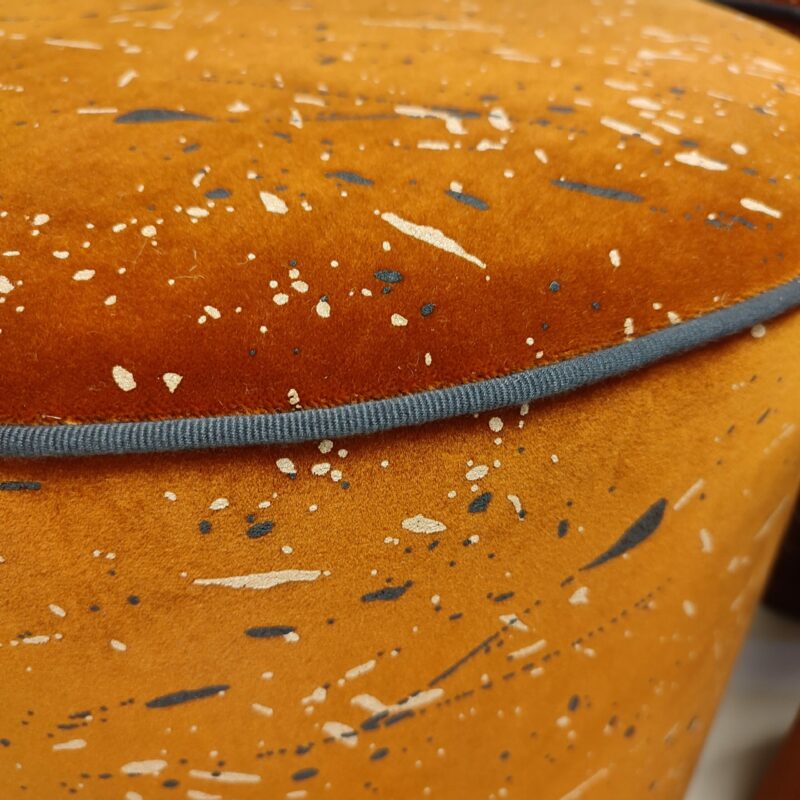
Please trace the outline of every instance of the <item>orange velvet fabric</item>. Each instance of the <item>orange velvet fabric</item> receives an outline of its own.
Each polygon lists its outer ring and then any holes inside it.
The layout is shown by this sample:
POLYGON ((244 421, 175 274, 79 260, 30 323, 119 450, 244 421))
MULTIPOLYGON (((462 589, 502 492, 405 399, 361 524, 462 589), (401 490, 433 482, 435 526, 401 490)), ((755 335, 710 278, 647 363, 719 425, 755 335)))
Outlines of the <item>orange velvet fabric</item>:
POLYGON ((187 798, 485 798, 629 800, 681 797, 796 495, 800 465, 800 365, 796 357, 800 318, 796 313, 704 350, 554 401, 392 433, 302 446, 142 456, 0 462, 0 665, 0 796, 47 800, 74 792, 87 800, 187 798))
POLYGON ((332 6, 257 2, 120 5, 110 0, 28 4, 2 19, 0 125, 0 422, 53 423, 230 414, 325 406, 451 385, 534 366, 623 341, 757 294, 799 274, 800 53, 796 42, 773 29, 712 6, 680 0, 540 2, 513 0, 470 7, 413 0, 393 10, 374 0, 344 0, 332 6))

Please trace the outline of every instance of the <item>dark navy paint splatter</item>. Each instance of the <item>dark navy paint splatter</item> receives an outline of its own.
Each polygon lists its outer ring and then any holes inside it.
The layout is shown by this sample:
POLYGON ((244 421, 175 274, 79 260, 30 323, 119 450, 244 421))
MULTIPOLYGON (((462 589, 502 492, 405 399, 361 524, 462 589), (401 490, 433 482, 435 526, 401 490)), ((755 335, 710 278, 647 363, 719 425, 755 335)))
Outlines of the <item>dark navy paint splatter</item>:
POLYGON ((640 544, 651 535, 659 526, 663 518, 667 503, 666 499, 662 498, 650 506, 642 516, 637 519, 611 547, 592 561, 580 568, 583 570, 589 570, 601 565, 614 558, 618 557, 634 547, 640 544))
POLYGON ((377 279, 384 282, 394 284, 399 283, 403 281, 403 274, 394 270, 379 270, 374 273, 374 275, 377 279))
POLYGON ((448 190, 445 194, 459 202, 481 211, 485 211, 489 209, 489 204, 479 198, 472 195, 452 190, 448 190))
POLYGON ((293 773, 292 778, 295 781, 301 781, 309 779, 317 775, 319 771, 315 768, 305 768, 293 773))
POLYGON ((639 203, 645 201, 642 196, 627 191, 570 181, 563 179, 556 179, 551 181, 552 185, 574 191, 581 192, 606 199, 639 203))
POLYGON ((374 184, 374 181, 370 179, 353 172, 347 171, 326 172, 326 177, 341 180, 352 184, 370 186, 374 184))
POLYGON ((213 696, 230 689, 229 685, 219 684, 221 685, 211 685, 197 689, 181 690, 157 697, 145 703, 146 707, 151 708, 163 708, 181 704, 194 700, 213 696))
POLYGON ((276 638, 284 636, 295 631, 295 627, 283 625, 275 625, 273 626, 259 626, 248 628, 245 632, 246 635, 253 638, 276 638))
POLYGON ((37 491, 41 489, 41 482, 13 481, 7 481, 5 482, 0 482, 0 491, 37 491))
POLYGON ((489 492, 485 492, 471 501, 468 507, 468 513, 478 513, 486 511, 492 499, 492 494, 489 492))
POLYGON ((116 117, 114 121, 120 124, 151 123, 178 121, 211 121, 211 118, 207 116, 189 112, 160 108, 143 108, 124 113, 116 117))
POLYGON ((255 523, 247 529, 247 536, 252 539, 258 539, 270 533, 274 527, 274 523, 271 521, 262 521, 264 522, 255 523))
POLYGON ((385 587, 378 590, 366 594, 361 597, 362 602, 387 601, 395 600, 404 595, 408 588, 413 585, 411 581, 407 581, 403 586, 385 587))

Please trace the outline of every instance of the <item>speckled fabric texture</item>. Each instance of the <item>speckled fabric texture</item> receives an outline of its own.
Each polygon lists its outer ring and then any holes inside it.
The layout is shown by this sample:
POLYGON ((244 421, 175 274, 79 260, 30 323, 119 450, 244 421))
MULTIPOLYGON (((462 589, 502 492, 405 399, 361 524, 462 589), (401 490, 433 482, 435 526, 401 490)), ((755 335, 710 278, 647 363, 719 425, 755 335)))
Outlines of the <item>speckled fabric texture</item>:
POLYGON ((800 471, 800 283, 800 52, 792 38, 713 6, 680 0, 460 3, 185 2, 141 5, 77 0, 0 9, 0 453, 53 458, 0 457, 0 798, 105 800, 352 800, 356 798, 471 800, 680 800, 796 498, 800 471), (303 420, 358 415, 370 424, 348 429, 230 441, 223 432, 267 424, 291 434, 303 420), (124 444, 115 455, 87 445, 95 423, 124 444), (498 400, 442 409, 432 391, 498 400), (622 369, 591 372, 621 351, 629 358, 622 369), (191 428, 195 451, 176 452, 191 428), (150 426, 177 439, 147 439, 150 426), (684 342, 668 352, 652 342, 684 342))
POLYGON ((558 400, 386 434, 297 446, 167 455, 7 461, 0 463, 2 590, 0 597, 0 794, 5 798, 231 798, 515 798, 625 800, 681 797, 795 498, 799 473, 800 372, 795 353, 800 317, 795 315, 712 347, 558 400))
POLYGON ((774 29, 708 5, 685 2, 571 2, 497 2, 466 8, 412 1, 397 9, 365 0, 324 5, 248 2, 129 7, 103 3, 33 4, 3 22, 3 75, 0 294, 0 422, 46 423, 172 418, 323 407, 474 381, 613 345, 752 296, 798 276, 800 249, 794 221, 800 209, 800 50, 796 41, 774 29))

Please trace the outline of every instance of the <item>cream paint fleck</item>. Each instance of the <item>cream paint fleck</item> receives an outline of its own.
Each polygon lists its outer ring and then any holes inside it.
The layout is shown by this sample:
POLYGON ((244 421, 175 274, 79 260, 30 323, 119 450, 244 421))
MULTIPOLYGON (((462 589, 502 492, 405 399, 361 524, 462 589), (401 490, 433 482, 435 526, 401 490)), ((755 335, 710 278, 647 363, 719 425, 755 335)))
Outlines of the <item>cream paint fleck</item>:
POLYGON ((465 475, 465 480, 472 482, 482 479, 488 474, 490 468, 486 465, 476 465, 469 470, 465 475))
POLYGON ((168 766, 168 762, 161 759, 149 759, 151 760, 134 761, 126 763, 120 767, 122 773, 128 775, 152 775, 156 776, 168 766))
POLYGON ((67 741, 53 744, 52 749, 54 752, 63 751, 78 750, 86 747, 87 743, 84 739, 77 738, 67 741))
POLYGON ((225 577, 211 578, 198 578, 193 580, 193 585, 204 586, 218 586, 236 589, 267 590, 283 584, 297 582, 309 582, 316 581, 323 573, 319 570, 302 570, 293 569, 225 577))
POLYGON ((351 681, 359 677, 372 671, 375 667, 377 662, 373 659, 350 669, 345 672, 345 678, 351 681))
POLYGON ((705 486, 705 480, 702 477, 693 483, 688 490, 673 504, 673 510, 678 511, 684 508, 705 486))
POLYGON ((228 105, 225 109, 230 113, 242 113, 246 112, 250 110, 250 106, 246 103, 240 100, 236 100, 228 105))
POLYGON ((621 134, 638 138, 655 146, 660 146, 662 141, 659 137, 646 133, 637 127, 621 121, 605 116, 600 119, 600 124, 621 134))
POLYGON ((509 653, 509 658, 516 659, 524 658, 539 652, 545 648, 547 643, 545 639, 541 639, 527 646, 518 649, 509 653))
POLYGON ((120 76, 117 80, 117 88, 124 88, 130 84, 139 74, 135 69, 126 69, 120 76))
POLYGON ((25 636, 22 640, 23 644, 28 645, 36 645, 45 644, 50 641, 50 636, 46 635, 36 635, 32 636, 25 636))
POLYGON ((470 254, 459 244, 441 231, 428 225, 418 225, 388 211, 381 214, 381 219, 388 223, 400 232, 452 254, 484 269, 487 265, 477 257, 470 254))
POLYGON ((207 780, 229 784, 255 784, 261 782, 261 775, 231 771, 209 771, 194 769, 188 771, 190 777, 203 780, 207 780))
POLYGON ((432 118, 444 121, 447 131, 452 134, 458 135, 462 135, 466 134, 466 130, 460 117, 443 110, 425 108, 421 106, 403 105, 397 105, 394 109, 395 113, 401 116, 424 119, 425 118, 432 118))
POLYGON ((315 311, 320 318, 326 319, 330 317, 331 313, 331 307, 328 301, 321 298, 316 305, 315 311))
POLYGON ((285 457, 283 457, 276 460, 276 465, 280 471, 284 474, 291 475, 295 475, 297 471, 295 466, 292 460, 285 457))
POLYGON ((579 800, 584 797, 586 791, 606 779, 610 773, 610 768, 604 767, 591 775, 591 776, 561 797, 560 800, 579 800))
POLYGON ((504 109, 498 107, 492 109, 489 113, 488 120, 491 126, 497 130, 502 131, 510 131, 512 127, 510 120, 504 109))
POLYGON ((674 157, 677 162, 689 166, 696 167, 711 171, 725 171, 729 168, 727 164, 705 156, 695 149, 691 151, 677 153, 674 157))
POLYGON ((80 40, 70 40, 58 38, 44 38, 44 44, 63 48, 89 50, 103 50, 102 45, 96 42, 80 40))
POLYGON ((289 211, 287 204, 281 198, 276 195, 266 191, 260 191, 259 196, 264 207, 270 213, 285 214, 289 211))
POLYGON ((133 375, 130 371, 119 365, 117 365, 112 368, 112 377, 119 388, 123 391, 128 392, 134 390, 137 385, 133 375))
POLYGON ((447 528, 445 524, 434 519, 428 518, 420 514, 404 519, 401 524, 402 528, 412 533, 431 534, 445 531, 447 528))
POLYGON ((746 197, 740 200, 741 206, 748 210, 764 214, 771 217, 779 219, 783 216, 781 211, 771 207, 760 201, 746 197))
POLYGON ((350 726, 340 722, 334 721, 326 721, 322 727, 323 733, 350 748, 356 747, 358 743, 358 737, 355 730, 350 726))
POLYGON ((162 375, 162 379, 170 393, 174 393, 184 378, 179 374, 172 372, 167 372, 162 375))
POLYGON ((706 529, 702 528, 699 532, 699 536, 701 544, 701 551, 704 553, 710 553, 714 551, 712 534, 706 529))
POLYGON ((588 587, 583 586, 575 590, 569 599, 570 604, 575 605, 579 605, 588 604, 588 597, 589 591, 588 587))

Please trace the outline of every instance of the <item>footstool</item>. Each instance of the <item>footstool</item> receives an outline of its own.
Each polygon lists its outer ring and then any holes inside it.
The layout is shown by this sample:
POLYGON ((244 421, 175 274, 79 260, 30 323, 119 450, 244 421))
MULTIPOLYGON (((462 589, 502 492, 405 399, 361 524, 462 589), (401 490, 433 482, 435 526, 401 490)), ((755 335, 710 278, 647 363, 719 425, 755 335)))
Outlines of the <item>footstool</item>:
POLYGON ((682 796, 797 495, 800 460, 800 49, 787 34, 728 10, 689 0, 443 2, 117 2, 40 2, 8 7, 1 22, 0 242, 0 797, 39 800, 73 796, 89 800, 374 798, 593 800, 682 796))

